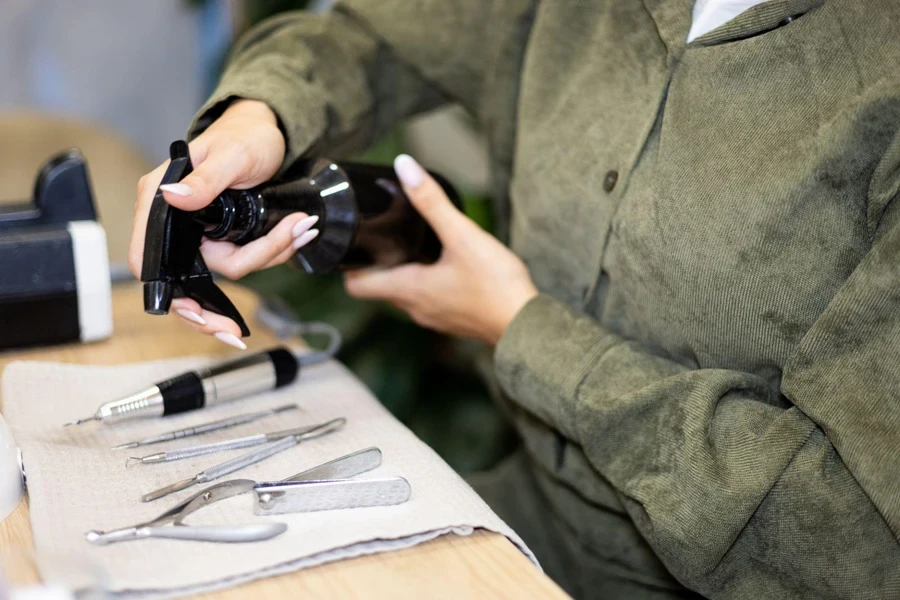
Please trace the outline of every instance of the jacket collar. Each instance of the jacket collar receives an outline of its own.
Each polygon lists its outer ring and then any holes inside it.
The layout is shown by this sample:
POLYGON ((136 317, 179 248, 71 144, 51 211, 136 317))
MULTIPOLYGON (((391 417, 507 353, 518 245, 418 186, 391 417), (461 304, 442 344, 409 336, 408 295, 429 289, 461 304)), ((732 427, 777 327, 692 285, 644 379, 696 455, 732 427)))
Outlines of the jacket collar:
MULTIPOLYGON (((750 37, 778 27, 783 22, 791 18, 797 17, 823 4, 826 0, 768 0, 748 9, 730 21, 697 38, 691 42, 690 46, 714 45, 750 37)), ((687 44, 686 39, 691 25, 694 0, 643 0, 645 6, 654 21, 661 40, 667 47, 670 61, 680 56, 687 44)))
POLYGON ((823 4, 826 0, 769 0, 746 10, 730 21, 708 32, 692 41, 690 45, 707 46, 738 40, 756 35, 776 28, 790 19, 798 17, 823 4))

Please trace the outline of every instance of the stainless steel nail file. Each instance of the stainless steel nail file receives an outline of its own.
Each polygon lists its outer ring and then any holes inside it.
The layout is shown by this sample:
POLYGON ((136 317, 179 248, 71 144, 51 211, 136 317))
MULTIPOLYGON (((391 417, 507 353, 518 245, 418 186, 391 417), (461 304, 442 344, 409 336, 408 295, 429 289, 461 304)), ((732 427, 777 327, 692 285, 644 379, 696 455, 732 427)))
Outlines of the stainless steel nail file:
POLYGON ((146 464, 175 461, 219 452, 256 446, 277 441, 287 437, 299 435, 309 431, 319 426, 306 427, 273 432, 266 434, 257 434, 249 436, 194 446, 152 454, 142 457, 130 457, 127 462, 136 461, 146 464))
POLYGON ((179 439, 203 434, 245 424, 290 410, 294 410, 299 408, 297 404, 289 404, 269 410, 240 415, 207 423, 192 427, 172 431, 141 440, 115 446, 111 449, 129 449, 141 446, 179 439))
POLYGON ((390 477, 377 479, 344 479, 321 481, 305 481, 261 483, 253 488, 254 498, 254 514, 259 515, 278 515, 291 513, 397 505, 408 501, 411 495, 411 488, 407 480, 401 477, 390 477))
POLYGON ((254 512, 258 515, 271 515, 295 512, 308 512, 337 509, 395 505, 405 502, 411 497, 411 487, 405 479, 398 477, 356 480, 350 478, 380 466, 383 457, 379 448, 372 447, 325 463, 278 482, 263 482, 254 486, 254 512))
POLYGON ((298 512, 307 512, 348 508, 359 508, 400 504, 410 499, 411 487, 405 479, 398 477, 356 480, 350 478, 373 469, 381 464, 382 456, 380 449, 372 447, 325 463, 278 482, 263 482, 254 486, 254 512, 258 515, 271 515, 298 512))
POLYGON ((341 428, 347 421, 343 418, 338 418, 300 434, 284 438, 280 440, 266 445, 254 451, 225 462, 200 472, 190 478, 175 483, 144 495, 141 499, 145 502, 156 500, 172 493, 178 492, 198 483, 209 482, 264 460, 272 456, 295 446, 303 441, 327 434, 341 428))

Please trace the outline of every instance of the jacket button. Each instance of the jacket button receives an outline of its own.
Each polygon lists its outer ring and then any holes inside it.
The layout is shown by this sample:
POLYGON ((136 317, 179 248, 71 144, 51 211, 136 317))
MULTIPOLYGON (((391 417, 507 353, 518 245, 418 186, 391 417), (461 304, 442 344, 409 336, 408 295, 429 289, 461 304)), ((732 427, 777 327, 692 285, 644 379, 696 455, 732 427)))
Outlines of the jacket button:
POLYGON ((618 177, 618 172, 614 170, 609 170, 605 175, 603 182, 603 187, 604 191, 608 193, 612 191, 617 183, 618 177))

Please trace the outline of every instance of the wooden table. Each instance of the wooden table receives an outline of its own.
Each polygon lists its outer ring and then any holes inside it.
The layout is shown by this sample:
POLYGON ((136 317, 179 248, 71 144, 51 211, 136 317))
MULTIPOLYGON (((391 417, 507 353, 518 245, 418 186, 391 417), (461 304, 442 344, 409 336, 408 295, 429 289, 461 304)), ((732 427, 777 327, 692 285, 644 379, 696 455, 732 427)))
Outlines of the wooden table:
MULTIPOLYGON (((516 598, 567 598, 551 580, 541 573, 502 535, 480 532, 468 537, 449 535, 412 548, 336 562, 206 595, 220 600, 243 597, 280 599, 297 598, 516 598)), ((194 332, 174 318, 152 317, 143 313, 140 286, 130 284, 114 288, 113 299, 115 334, 110 341, 88 345, 77 345, 0 354, 0 372, 12 359, 47 360, 84 364, 113 364, 154 360, 190 355, 235 354, 217 340, 194 332)), ((0 549, 9 552, 15 547, 32 548, 33 542, 26 499, 0 526, 0 549)), ((233 285, 224 288, 245 317, 253 315, 257 299, 251 292, 233 285)), ((247 341, 250 350, 259 350, 275 344, 277 340, 251 319, 253 334, 247 341)), ((38 576, 31 562, 19 561, 13 578, 21 582, 38 582, 38 576)))

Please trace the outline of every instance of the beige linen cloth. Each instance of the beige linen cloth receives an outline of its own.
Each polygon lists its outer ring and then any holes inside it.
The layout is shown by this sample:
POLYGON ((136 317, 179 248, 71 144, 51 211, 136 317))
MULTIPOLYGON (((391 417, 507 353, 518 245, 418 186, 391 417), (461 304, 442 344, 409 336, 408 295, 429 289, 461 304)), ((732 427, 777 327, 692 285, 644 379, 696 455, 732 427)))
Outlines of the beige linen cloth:
POLYGON ((109 425, 91 423, 64 429, 61 423, 92 414, 100 403, 132 393, 159 380, 207 362, 201 358, 109 367, 93 367, 19 361, 8 366, 2 377, 2 410, 23 453, 39 569, 44 578, 75 588, 86 585, 67 560, 98 567, 110 589, 135 596, 174 596, 212 590, 340 559, 407 547, 447 534, 468 535, 478 527, 505 535, 532 560, 536 560, 521 540, 446 463, 402 425, 345 368, 334 362, 305 369, 293 386, 247 399, 173 417, 109 425), (125 466, 126 458, 167 449, 324 422, 337 417, 346 417, 349 423, 339 432, 305 443, 220 480, 239 478, 275 481, 356 450, 377 445, 383 452, 383 466, 359 477, 403 476, 413 488, 410 502, 396 506, 260 517, 252 515, 252 495, 239 496, 198 511, 186 520, 191 525, 244 524, 263 519, 288 523, 287 532, 269 541, 245 544, 224 544, 147 539, 99 547, 89 544, 83 536, 88 529, 107 530, 147 521, 202 488, 198 485, 154 502, 142 503, 139 496, 250 450, 237 450, 168 463, 125 466), (208 435, 127 450, 113 450, 109 447, 170 430, 295 402, 301 409, 208 435))

